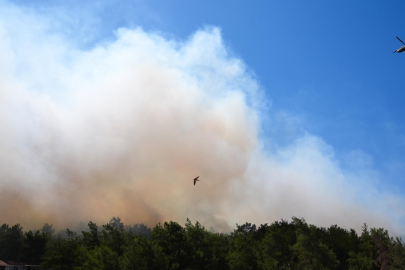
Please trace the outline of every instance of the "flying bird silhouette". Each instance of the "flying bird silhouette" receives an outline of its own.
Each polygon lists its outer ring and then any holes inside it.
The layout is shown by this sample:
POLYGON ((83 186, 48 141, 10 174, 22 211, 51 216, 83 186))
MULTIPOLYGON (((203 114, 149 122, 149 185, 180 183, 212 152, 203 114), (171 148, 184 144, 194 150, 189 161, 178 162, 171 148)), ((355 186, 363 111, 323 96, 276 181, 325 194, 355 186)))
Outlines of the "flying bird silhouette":
POLYGON ((196 181, 200 181, 198 180, 199 176, 197 176, 197 177, 193 179, 194 183, 195 186, 196 182, 196 181))

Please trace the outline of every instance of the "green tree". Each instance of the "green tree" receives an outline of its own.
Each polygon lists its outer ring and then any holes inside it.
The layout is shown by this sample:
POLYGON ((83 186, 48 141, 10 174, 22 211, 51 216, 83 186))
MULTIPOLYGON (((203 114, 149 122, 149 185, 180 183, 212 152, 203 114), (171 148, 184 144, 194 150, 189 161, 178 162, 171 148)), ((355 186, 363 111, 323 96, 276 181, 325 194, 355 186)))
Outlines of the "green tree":
POLYGON ((348 262, 349 256, 349 251, 354 250, 359 240, 356 231, 352 229, 349 231, 345 229, 341 228, 336 225, 332 225, 332 226, 328 228, 326 234, 322 237, 322 241, 335 253, 336 257, 339 262, 338 266, 335 268, 338 270, 345 270, 349 268, 348 262))
POLYGON ((102 270, 119 269, 117 261, 117 254, 106 245, 102 244, 101 246, 96 246, 90 250, 82 246, 78 246, 75 252, 76 263, 73 269, 76 270, 102 270))
POLYGON ((84 247, 88 249, 89 250, 91 250, 98 246, 100 246, 100 235, 96 223, 90 222, 88 223, 89 231, 90 232, 82 231, 82 240, 84 247))
POLYGON ((73 269, 76 265, 76 260, 75 256, 77 248, 81 242, 80 236, 79 238, 76 233, 66 229, 67 238, 63 238, 59 235, 51 239, 47 242, 45 255, 43 256, 43 260, 41 264, 42 268, 57 270, 69 270, 73 269))
POLYGON ((152 230, 144 224, 136 224, 132 226, 128 225, 125 226, 125 230, 131 234, 138 234, 148 238, 150 238, 150 237, 152 230))
POLYGON ((390 253, 391 239, 389 236, 388 231, 381 228, 375 229, 377 228, 373 228, 370 230, 371 238, 374 244, 374 248, 376 252, 376 258, 374 262, 375 266, 379 269, 384 270, 389 270, 390 268, 390 253))
POLYGON ((168 269, 187 269, 187 264, 188 260, 187 255, 187 244, 186 240, 185 229, 180 225, 176 222, 171 221, 169 222, 165 222, 163 226, 160 223, 153 228, 151 236, 152 241, 158 245, 161 249, 167 260, 168 265, 168 269))
POLYGON ((186 236, 188 260, 187 265, 190 269, 226 269, 226 253, 227 255, 226 243, 221 239, 222 237, 221 235, 208 232, 198 221, 193 225, 188 218, 185 227, 185 236, 186 236))
POLYGON ((266 226, 266 232, 264 236, 261 241, 260 249, 261 255, 260 265, 260 269, 290 269, 290 265, 294 265, 294 257, 293 248, 292 248, 296 241, 296 237, 295 228, 294 224, 291 224, 283 220, 280 222, 277 221, 270 225, 271 226, 266 226))
POLYGON ((108 246, 120 257, 123 253, 126 242, 129 238, 127 233, 125 231, 124 226, 121 222, 119 217, 117 218, 113 217, 109 223, 105 225, 103 225, 102 238, 102 242, 103 240, 106 244, 108 246))
POLYGON ((161 248, 149 239, 142 235, 134 235, 133 240, 125 249, 123 256, 120 257, 120 266, 122 270, 133 270, 137 269, 142 270, 154 270, 167 269, 167 261, 165 256, 161 248))
POLYGON ((325 231, 316 227, 317 226, 307 224, 304 219, 293 218, 293 222, 296 227, 297 240, 293 247, 294 252, 298 260, 296 269, 308 270, 313 269, 335 269, 338 264, 336 257, 332 250, 327 247, 320 239, 319 235, 325 233, 325 231))
POLYGON ((349 251, 349 260, 348 258, 349 266, 349 270, 377 270, 378 268, 374 263, 377 256, 372 237, 370 233, 366 224, 362 228, 362 233, 356 246, 354 250, 349 251))
POLYGON ((0 228, 0 257, 3 260, 19 261, 22 260, 22 256, 24 247, 24 236, 23 229, 19 223, 10 227, 6 224, 3 224, 0 228))
POLYGON ((42 233, 47 234, 51 236, 55 233, 55 230, 51 227, 53 227, 53 224, 49 225, 50 224, 46 223, 43 226, 43 228, 41 230, 42 233))
POLYGON ((47 242, 51 239, 50 235, 42 232, 42 233, 38 230, 33 231, 29 231, 24 233, 24 244, 23 257, 23 261, 29 264, 40 264, 42 256, 45 254, 47 242))
POLYGON ((230 270, 258 269, 258 262, 257 257, 258 243, 259 242, 255 241, 256 225, 250 223, 246 223, 242 225, 236 224, 237 227, 231 235, 229 243, 229 250, 227 258, 230 270))
POLYGON ((397 270, 405 270, 405 248, 402 242, 402 239, 397 237, 395 240, 392 239, 390 247, 390 253, 389 255, 390 259, 390 269, 397 270))

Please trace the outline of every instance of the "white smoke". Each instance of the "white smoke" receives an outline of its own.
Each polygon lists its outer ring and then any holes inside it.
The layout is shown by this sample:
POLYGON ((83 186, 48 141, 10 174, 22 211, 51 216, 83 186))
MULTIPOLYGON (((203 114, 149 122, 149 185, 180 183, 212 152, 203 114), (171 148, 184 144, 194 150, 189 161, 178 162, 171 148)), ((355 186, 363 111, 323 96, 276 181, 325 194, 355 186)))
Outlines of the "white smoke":
POLYGON ((220 230, 227 230, 237 223, 251 222, 259 224, 298 216, 319 226, 339 225, 348 228, 359 228, 365 222, 372 226, 381 226, 399 233, 403 228, 403 198, 377 189, 381 177, 364 162, 344 171, 340 162, 334 155, 334 150, 321 139, 308 133, 298 138, 291 144, 281 148, 265 146, 261 138, 263 119, 276 118, 280 121, 292 119, 287 115, 267 115, 263 93, 259 84, 241 60, 231 54, 223 42, 220 30, 214 27, 197 30, 188 40, 169 39, 157 32, 147 32, 139 28, 117 30, 115 39, 110 42, 102 42, 89 49, 81 49, 62 34, 50 30, 51 20, 31 12, 25 13, 12 5, 0 5, 0 157, 0 202, 1 222, 12 224, 18 222, 30 227, 46 222, 65 226, 83 220, 106 221, 113 216, 120 216, 125 223, 142 222, 152 225, 160 221, 176 220, 183 223, 187 217, 220 230), (201 180, 194 187, 191 180, 199 175, 201 180))

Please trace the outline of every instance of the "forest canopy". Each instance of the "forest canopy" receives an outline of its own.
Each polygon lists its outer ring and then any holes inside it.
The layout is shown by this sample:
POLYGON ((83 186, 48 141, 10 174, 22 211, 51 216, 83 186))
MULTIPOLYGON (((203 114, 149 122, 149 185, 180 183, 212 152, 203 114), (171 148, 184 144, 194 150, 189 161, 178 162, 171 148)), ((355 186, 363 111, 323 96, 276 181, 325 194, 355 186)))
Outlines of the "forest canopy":
POLYGON ((157 224, 153 229, 143 224, 124 225, 119 217, 113 217, 108 223, 100 226, 90 221, 86 229, 81 231, 66 230, 55 233, 53 226, 47 223, 39 230, 24 231, 19 224, 11 226, 4 224, 0 227, 0 260, 25 262, 27 264, 39 264, 45 269, 63 270, 72 269, 82 270, 87 269, 228 269, 236 270, 241 269, 349 269, 405 269, 405 248, 401 238, 390 237, 388 231, 382 228, 369 228, 365 223, 360 233, 333 225, 328 228, 319 227, 309 224, 302 218, 293 217, 291 221, 282 220, 258 226, 250 223, 239 225, 230 233, 217 233, 207 229, 197 221, 193 223, 188 219, 184 226, 172 221, 157 224))

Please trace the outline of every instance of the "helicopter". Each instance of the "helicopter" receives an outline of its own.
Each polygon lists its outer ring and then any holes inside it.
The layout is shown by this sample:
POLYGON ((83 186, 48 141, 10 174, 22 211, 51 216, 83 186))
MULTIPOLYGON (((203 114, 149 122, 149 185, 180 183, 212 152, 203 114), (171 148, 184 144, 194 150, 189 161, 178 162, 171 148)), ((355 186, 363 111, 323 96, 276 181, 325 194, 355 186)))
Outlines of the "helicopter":
POLYGON ((403 44, 404 44, 404 46, 401 47, 393 52, 394 53, 400 53, 404 51, 405 51, 405 43, 398 37, 396 36, 397 39, 403 44))

